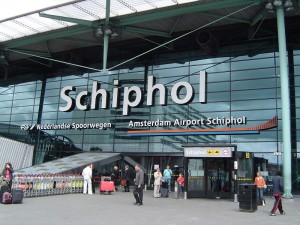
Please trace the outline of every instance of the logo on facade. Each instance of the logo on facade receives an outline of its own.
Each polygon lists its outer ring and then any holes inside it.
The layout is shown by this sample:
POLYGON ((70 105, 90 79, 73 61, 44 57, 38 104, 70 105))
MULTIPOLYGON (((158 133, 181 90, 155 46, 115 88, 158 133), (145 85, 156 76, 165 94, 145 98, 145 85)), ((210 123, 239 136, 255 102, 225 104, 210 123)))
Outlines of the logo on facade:
MULTIPOLYGON (((143 92, 141 88, 137 86, 134 86, 121 88, 119 84, 119 80, 114 80, 114 87, 112 91, 112 99, 110 103, 110 93, 106 90, 101 88, 101 84, 96 81, 93 82, 92 91, 83 91, 77 94, 75 98, 71 97, 70 95, 76 93, 76 87, 72 86, 67 86, 61 89, 60 95, 61 99, 65 101, 67 105, 59 107, 59 111, 68 112, 74 110, 76 108, 83 111, 103 109, 108 109, 109 104, 113 108, 119 108, 121 100, 121 96, 123 96, 122 103, 123 101, 123 115, 129 115, 130 109, 141 105, 144 100, 143 92), (87 98, 91 100, 89 105, 85 101, 87 98), (124 93, 120 93, 122 89, 124 93)), ((146 100, 146 106, 153 106, 154 102, 154 98, 158 96, 158 105, 167 105, 167 95, 168 95, 166 86, 155 82, 155 76, 148 76, 147 87, 144 91, 147 95, 146 100)), ((171 89, 171 98, 173 102, 180 105, 187 104, 193 101, 196 92, 191 84, 185 81, 181 81, 174 84, 171 89), (185 92, 181 91, 185 89, 185 92)), ((206 71, 200 71, 199 79, 198 103, 206 103, 206 71)))

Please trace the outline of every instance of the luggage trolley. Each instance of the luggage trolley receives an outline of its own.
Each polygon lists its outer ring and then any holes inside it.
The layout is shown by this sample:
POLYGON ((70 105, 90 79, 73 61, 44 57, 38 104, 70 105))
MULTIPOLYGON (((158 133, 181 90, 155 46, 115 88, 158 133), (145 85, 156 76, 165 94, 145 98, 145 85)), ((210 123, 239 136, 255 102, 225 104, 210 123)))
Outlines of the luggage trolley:
POLYGON ((115 190, 115 186, 113 181, 112 181, 110 177, 103 176, 101 177, 100 186, 100 194, 102 193, 106 194, 110 194, 115 190))

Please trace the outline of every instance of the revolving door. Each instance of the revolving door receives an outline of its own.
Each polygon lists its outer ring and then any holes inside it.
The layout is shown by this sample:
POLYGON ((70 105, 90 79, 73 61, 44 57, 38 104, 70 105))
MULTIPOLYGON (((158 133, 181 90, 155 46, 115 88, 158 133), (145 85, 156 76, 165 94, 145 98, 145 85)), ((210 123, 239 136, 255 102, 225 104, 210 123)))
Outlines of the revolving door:
POLYGON ((187 190, 189 198, 197 197, 208 198, 232 198, 232 175, 231 168, 233 168, 233 159, 225 159, 203 158, 191 158, 187 160, 188 177, 187 190))
POLYGON ((240 152, 236 151, 236 145, 214 145, 192 145, 184 146, 185 183, 185 190, 188 198, 232 198, 236 199, 238 192, 238 183, 253 183, 253 154, 249 152, 240 152))

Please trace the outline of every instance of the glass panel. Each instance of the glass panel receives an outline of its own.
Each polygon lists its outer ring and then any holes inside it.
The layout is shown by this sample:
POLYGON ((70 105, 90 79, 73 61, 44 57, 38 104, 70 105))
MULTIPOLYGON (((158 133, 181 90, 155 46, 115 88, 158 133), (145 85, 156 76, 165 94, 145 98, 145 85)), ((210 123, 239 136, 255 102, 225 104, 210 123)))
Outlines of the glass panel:
MULTIPOLYGON (((264 100, 257 100, 241 101, 237 101, 231 102, 232 111, 233 110, 244 110, 265 109, 269 109, 276 108, 276 99, 268 99, 264 100)), ((256 112, 259 113, 259 111, 256 112)))
MULTIPOLYGON (((53 104, 58 104, 59 100, 59 96, 54 96, 56 97, 45 97, 44 100, 44 105, 53 104)), ((38 104, 38 101, 37 102, 38 104)))
POLYGON ((32 113, 33 111, 33 106, 28 106, 24 107, 13 107, 12 110, 12 114, 25 113, 32 113))
POLYGON ((11 113, 9 112, 11 111, 10 108, 12 105, 12 101, 3 101, 5 102, 0 102, 0 115, 3 114, 11 113))
MULTIPOLYGON (((60 95, 60 91, 62 90, 59 89, 47 89, 45 92, 45 98, 49 97, 58 96, 60 95)), ((71 97, 71 94, 70 95, 71 97)))
POLYGON ((232 68, 230 69, 235 70, 239 70, 244 69, 242 70, 251 69, 256 68, 254 69, 260 68, 273 67, 274 65, 274 58, 266 58, 262 60, 261 59, 255 60, 249 58, 245 61, 241 61, 233 62, 231 64, 232 68))
POLYGON ((10 120, 10 115, 5 115, 1 114, 1 110, 0 112, 1 116, 0 119, 0 123, 5 122, 11 121, 10 120))
POLYGON ((0 104, 2 101, 11 101, 13 98, 13 94, 8 93, 4 91, 2 93, 0 90, 0 96, 1 100, 0 104))
POLYGON ((257 90, 252 90, 236 91, 232 91, 231 93, 231 97, 233 101, 240 100, 258 99, 272 98, 276 98, 276 89, 255 89, 257 90))
POLYGON ((35 98, 35 92, 22 92, 18 93, 15 93, 14 98, 14 100, 21 99, 30 99, 35 98))
POLYGON ((207 193, 208 197, 220 197, 223 193, 227 193, 231 191, 231 189, 230 174, 232 169, 230 167, 229 160, 225 159, 206 159, 207 165, 207 193))
POLYGON ((11 122, 13 123, 17 121, 19 121, 32 120, 32 115, 33 117, 32 113, 28 114, 21 113, 23 114, 13 114, 11 117, 11 122))
POLYGON ((252 183, 253 181, 253 173, 254 175, 253 166, 253 159, 251 158, 240 158, 239 157, 238 162, 237 179, 239 183, 252 183))
POLYGON ((19 100, 15 100, 13 103, 14 107, 23 106, 25 106, 34 105, 35 101, 35 99, 31 99, 27 98, 29 99, 19 100))
MULTIPOLYGON (((158 70, 158 69, 153 71, 153 75, 158 78, 158 81, 156 82, 160 83, 164 83, 163 84, 167 83, 167 82, 161 79, 159 79, 159 77, 165 77, 173 80, 177 80, 176 76, 180 75, 183 76, 187 76, 189 72, 189 69, 190 68, 181 66, 182 67, 173 67, 169 69, 158 70)), ((167 81, 169 82, 171 81, 167 81)))
POLYGON ((114 144, 114 152, 148 152, 148 144, 144 143, 145 142, 137 143, 138 142, 132 143, 128 143, 123 141, 123 143, 118 143, 114 144))
POLYGON ((209 92, 214 92, 212 93, 218 92, 229 91, 230 89, 230 82, 224 82, 220 83, 208 83, 207 86, 207 96, 209 96, 209 92))
POLYGON ((203 159, 189 159, 188 168, 188 191, 205 191, 205 187, 204 170, 204 166, 203 159))
MULTIPOLYGON (((257 79, 255 80, 239 81, 235 81, 231 83, 232 90, 241 90, 246 89, 244 90, 251 89, 268 88, 276 88, 276 80, 274 79, 257 79)), ((227 90, 229 90, 228 88, 227 90)))
POLYGON ((270 78, 275 78, 275 69, 273 68, 265 68, 261 69, 250 70, 240 71, 233 71, 231 74, 233 80, 242 80, 253 79, 270 78))

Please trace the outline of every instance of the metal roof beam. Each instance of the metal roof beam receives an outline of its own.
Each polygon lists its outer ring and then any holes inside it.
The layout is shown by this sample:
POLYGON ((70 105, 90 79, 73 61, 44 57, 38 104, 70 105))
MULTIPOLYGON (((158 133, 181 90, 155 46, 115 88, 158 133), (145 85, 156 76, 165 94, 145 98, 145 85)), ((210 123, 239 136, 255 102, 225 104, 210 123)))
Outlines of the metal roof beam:
POLYGON ((171 35, 175 29, 178 23, 180 18, 182 17, 178 16, 172 26, 169 32, 169 35, 171 35))
MULTIPOLYGON (((96 22, 98 26, 99 25, 106 23, 104 21, 100 22, 101 21, 91 21, 73 18, 60 16, 53 15, 42 13, 38 14, 42 17, 52 19, 79 24, 85 26, 93 26, 96 22)), ((156 36, 166 37, 170 37, 166 32, 162 32, 153 30, 140 28, 132 27, 123 27, 124 30, 129 32, 133 32, 135 33, 151 35, 156 36)), ((114 23, 110 23, 110 22, 108 23, 114 26, 118 26, 114 23)))
POLYGON ((30 54, 46 57, 51 57, 51 56, 48 52, 34 51, 30 50, 18 49, 13 49, 16 50, 21 51, 28 54, 30 54))
POLYGON ((167 32, 163 32, 154 30, 141 28, 128 26, 124 26, 123 29, 125 31, 127 31, 131 33, 136 33, 148 35, 164 37, 170 37, 170 36, 167 32))
MULTIPOLYGON (((235 22, 242 23, 250 24, 250 22, 246 20, 239 19, 231 17, 228 17, 223 20, 231 21, 235 22)), ((208 13, 206 13, 202 12, 201 15, 213 17, 218 18, 220 18, 224 15, 219 15, 208 13)))
POLYGON ((120 26, 125 25, 129 25, 139 23, 147 22, 149 21, 178 16, 183 15, 189 13, 194 13, 207 11, 212 10, 216 10, 220 9, 233 7, 254 4, 260 4, 261 0, 245 0, 241 1, 233 0, 223 0, 225 1, 221 1, 204 4, 186 6, 186 7, 175 8, 158 12, 151 13, 149 14, 145 14, 138 16, 134 16, 122 19, 118 22, 115 23, 120 26))
POLYGON ((82 26, 78 25, 70 28, 69 29, 63 28, 60 30, 55 30, 51 32, 48 32, 40 34, 33 35, 25 38, 22 38, 5 42, 3 45, 6 48, 15 48, 36 43, 41 42, 48 40, 72 36, 92 31, 92 27, 82 26))
POLYGON ((251 26, 257 25, 256 24, 257 22, 265 18, 266 14, 267 14, 267 10, 265 8, 261 10, 251 21, 250 27, 251 26))
POLYGON ((82 25, 87 26, 91 26, 93 25, 93 21, 91 21, 79 19, 68 17, 53 15, 48 14, 44 13, 39 13, 40 18, 41 17, 57 20, 73 23, 82 25))
POLYGON ((83 39, 74 38, 68 37, 64 37, 62 38, 58 38, 58 40, 69 42, 79 43, 88 44, 93 46, 98 45, 103 46, 103 43, 101 43, 98 41, 90 41, 83 39))
POLYGON ((58 8, 64 6, 77 3, 79 2, 86 1, 84 0, 72 0, 74 1, 67 2, 60 4, 45 8, 32 11, 24 13, 24 14, 19 15, 11 17, 1 20, 0 19, 0 23, 12 20, 17 19, 21 17, 22 17, 34 14, 34 13, 38 13, 42 10, 44 11, 58 8))

